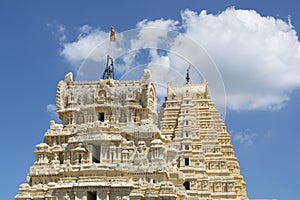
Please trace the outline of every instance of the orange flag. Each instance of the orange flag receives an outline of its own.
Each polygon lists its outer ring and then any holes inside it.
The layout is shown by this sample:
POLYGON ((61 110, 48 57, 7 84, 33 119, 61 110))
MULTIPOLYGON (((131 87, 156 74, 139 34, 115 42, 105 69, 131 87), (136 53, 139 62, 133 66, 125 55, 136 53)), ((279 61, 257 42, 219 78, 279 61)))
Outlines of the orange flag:
POLYGON ((117 40, 115 36, 115 31, 113 26, 111 26, 110 29, 110 41, 113 42, 117 42, 117 40))

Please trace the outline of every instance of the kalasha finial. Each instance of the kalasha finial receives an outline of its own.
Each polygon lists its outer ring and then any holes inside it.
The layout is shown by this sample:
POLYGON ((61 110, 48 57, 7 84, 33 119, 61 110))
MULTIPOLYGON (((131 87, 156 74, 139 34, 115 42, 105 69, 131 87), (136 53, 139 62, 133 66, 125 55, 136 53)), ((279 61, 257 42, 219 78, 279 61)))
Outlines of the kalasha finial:
MULTIPOLYGON (((114 79, 114 65, 113 58, 108 55, 107 56, 107 61, 106 65, 102 78, 105 79, 114 79)), ((111 24, 110 31, 110 40, 111 44, 113 42, 117 42, 117 39, 116 39, 114 27, 111 24)), ((110 46, 112 45, 109 45, 108 53, 109 51, 110 53, 110 46)))
POLYGON ((190 64, 187 70, 186 77, 186 84, 188 84, 190 79, 189 72, 190 68, 190 64))
POLYGON ((107 56, 107 61, 105 70, 103 74, 103 79, 107 79, 111 78, 114 79, 114 67, 113 58, 108 55, 107 56))

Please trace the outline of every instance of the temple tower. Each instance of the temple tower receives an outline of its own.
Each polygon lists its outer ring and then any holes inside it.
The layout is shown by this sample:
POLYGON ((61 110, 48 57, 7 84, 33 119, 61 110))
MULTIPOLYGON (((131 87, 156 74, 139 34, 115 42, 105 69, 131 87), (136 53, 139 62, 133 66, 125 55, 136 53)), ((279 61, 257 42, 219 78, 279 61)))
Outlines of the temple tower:
POLYGON ((180 157, 178 162, 179 170, 185 174, 185 180, 184 185, 189 196, 196 196, 207 197, 213 199, 247 199, 246 194, 245 183, 242 176, 241 177, 237 159, 234 155, 234 151, 230 142, 230 136, 225 126, 208 93, 208 84, 205 80, 202 84, 190 84, 188 82, 183 85, 174 85, 169 82, 166 100, 161 109, 163 113, 160 123, 161 134, 167 139, 171 141, 179 153, 180 157))
POLYGON ((36 146, 35 155, 36 159, 27 176, 26 183, 22 184, 14 200, 66 200, 70 199, 79 200, 108 200, 121 199, 144 200, 164 200, 187 199, 193 200, 208 199, 247 199, 245 185, 234 151, 230 142, 230 136, 208 93, 208 86, 206 81, 200 84, 190 84, 188 78, 186 83, 181 85, 168 84, 167 95, 159 114, 157 113, 156 92, 152 79, 150 71, 146 69, 140 80, 134 80, 122 81, 113 79, 113 62, 100 80, 87 82, 74 82, 71 73, 67 74, 64 79, 58 83, 56 98, 57 112, 62 124, 57 124, 51 120, 50 127, 44 135, 44 141, 36 146))

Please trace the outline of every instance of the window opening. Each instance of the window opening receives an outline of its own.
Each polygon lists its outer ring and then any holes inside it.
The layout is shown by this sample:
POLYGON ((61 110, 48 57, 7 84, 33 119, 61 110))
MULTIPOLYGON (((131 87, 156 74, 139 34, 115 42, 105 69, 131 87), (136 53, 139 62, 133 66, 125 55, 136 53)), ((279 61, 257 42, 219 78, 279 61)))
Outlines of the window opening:
POLYGON ((94 150, 96 151, 92 152, 92 162, 96 163, 100 163, 100 159, 101 161, 100 157, 101 153, 100 150, 101 152, 100 146, 94 146, 94 150))
POLYGON ((87 191, 87 200, 97 200, 97 192, 93 191, 94 192, 89 191, 88 193, 87 191))
POLYGON ((190 190, 190 182, 189 181, 185 181, 187 182, 183 182, 185 183, 183 184, 186 190, 190 190))
POLYGON ((185 158, 185 166, 189 166, 190 162, 189 164, 189 158, 185 158))
POLYGON ((105 118, 105 114, 102 112, 100 112, 99 115, 98 119, 100 120, 98 121, 104 122, 105 118))

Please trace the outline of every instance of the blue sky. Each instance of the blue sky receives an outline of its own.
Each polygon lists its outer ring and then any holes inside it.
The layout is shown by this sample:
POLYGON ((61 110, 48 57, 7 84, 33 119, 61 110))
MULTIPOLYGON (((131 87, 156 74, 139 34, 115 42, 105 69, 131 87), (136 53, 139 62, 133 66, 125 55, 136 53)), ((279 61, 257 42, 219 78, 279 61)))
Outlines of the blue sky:
MULTIPOLYGON (((241 167, 241 172, 247 184, 247 191, 250 199, 268 199, 293 200, 300 199, 300 173, 299 141, 300 85, 298 81, 300 67, 299 56, 299 43, 296 33, 300 33, 300 23, 299 4, 292 0, 265 1, 261 0, 242 1, 224 0, 197 1, 193 0, 179 1, 163 0, 165 1, 66 1, 62 2, 58 1, 0 1, 1 46, 0 50, 1 82, 1 131, 2 143, 0 147, 1 156, 0 177, 0 200, 12 199, 17 194, 19 185, 25 181, 29 168, 34 162, 35 145, 43 141, 43 135, 49 126, 49 122, 53 117, 46 107, 55 104, 55 94, 57 84, 69 70, 76 73, 83 59, 75 59, 73 55, 85 55, 74 46, 88 38, 93 39, 94 33, 105 34, 112 23, 118 33, 138 27, 149 27, 153 21, 160 26, 183 29, 194 41, 202 44, 217 65, 223 78, 229 101, 225 123, 232 136, 232 142, 241 167), (239 26, 237 18, 250 23, 245 27, 239 26), (200 16, 202 10, 208 11, 200 16), (246 12, 253 9, 256 12, 246 12), (253 24, 257 25, 251 30, 253 24), (226 9, 233 6, 236 8, 226 9)), ((159 61, 165 61, 165 57, 155 55, 159 61)), ((96 44, 101 38, 95 39, 96 44)))

